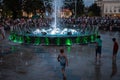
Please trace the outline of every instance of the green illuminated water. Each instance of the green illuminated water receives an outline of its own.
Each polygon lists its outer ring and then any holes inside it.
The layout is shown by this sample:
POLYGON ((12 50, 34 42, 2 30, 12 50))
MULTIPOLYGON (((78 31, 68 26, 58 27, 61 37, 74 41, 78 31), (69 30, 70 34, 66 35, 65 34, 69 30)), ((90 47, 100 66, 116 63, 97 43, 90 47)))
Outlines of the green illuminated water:
POLYGON ((39 37, 37 38, 35 38, 34 44, 37 45, 39 45, 41 42, 39 37))
POLYGON ((48 37, 45 37, 45 44, 48 45, 49 45, 49 41, 48 37))
POLYGON ((65 44, 68 45, 72 45, 72 43, 71 39, 67 38, 65 41, 65 44))
POLYGON ((95 42, 96 36, 99 34, 96 34, 85 36, 71 37, 73 36, 67 37, 61 37, 57 36, 54 38, 50 37, 46 36, 48 37, 44 37, 40 36, 42 37, 38 36, 40 37, 28 36, 30 35, 24 36, 25 35, 21 36, 23 35, 18 35, 14 33, 11 33, 9 37, 9 40, 14 41, 12 42, 23 43, 31 44, 31 43, 36 45, 40 45, 42 43, 46 45, 52 45, 50 44, 59 45, 68 45, 69 46, 75 43, 80 44, 84 44, 92 42, 95 42))
POLYGON ((60 38, 57 38, 56 41, 57 45, 60 45, 60 38))

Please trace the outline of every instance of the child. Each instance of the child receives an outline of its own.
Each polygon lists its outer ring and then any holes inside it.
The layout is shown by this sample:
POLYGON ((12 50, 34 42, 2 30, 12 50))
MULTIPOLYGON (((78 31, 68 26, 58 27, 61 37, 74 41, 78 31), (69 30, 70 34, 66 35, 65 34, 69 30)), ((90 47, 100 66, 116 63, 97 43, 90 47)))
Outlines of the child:
POLYGON ((64 53, 64 49, 60 49, 60 53, 57 58, 58 62, 59 61, 62 68, 61 70, 62 70, 63 77, 65 77, 65 70, 66 64, 68 67, 68 61, 67 57, 64 53))

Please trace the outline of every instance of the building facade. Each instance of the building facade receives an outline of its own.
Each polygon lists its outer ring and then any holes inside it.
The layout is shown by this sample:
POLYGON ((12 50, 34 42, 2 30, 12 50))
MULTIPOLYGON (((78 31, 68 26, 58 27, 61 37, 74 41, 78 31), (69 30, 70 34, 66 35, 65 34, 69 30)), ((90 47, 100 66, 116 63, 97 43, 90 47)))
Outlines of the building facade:
POLYGON ((101 12, 102 16, 119 16, 120 18, 120 0, 95 0, 95 3, 101 8, 101 12))

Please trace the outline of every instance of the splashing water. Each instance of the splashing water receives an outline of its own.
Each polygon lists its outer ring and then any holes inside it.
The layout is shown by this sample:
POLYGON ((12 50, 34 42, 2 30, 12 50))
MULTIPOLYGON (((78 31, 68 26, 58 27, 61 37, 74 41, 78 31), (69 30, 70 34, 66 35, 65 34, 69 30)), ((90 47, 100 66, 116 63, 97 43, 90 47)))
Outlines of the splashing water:
POLYGON ((53 0, 53 2, 52 6, 54 10, 53 14, 51 15, 54 17, 54 21, 52 25, 53 28, 56 28, 59 24, 57 17, 59 13, 59 12, 61 9, 63 5, 63 1, 65 0, 53 0))

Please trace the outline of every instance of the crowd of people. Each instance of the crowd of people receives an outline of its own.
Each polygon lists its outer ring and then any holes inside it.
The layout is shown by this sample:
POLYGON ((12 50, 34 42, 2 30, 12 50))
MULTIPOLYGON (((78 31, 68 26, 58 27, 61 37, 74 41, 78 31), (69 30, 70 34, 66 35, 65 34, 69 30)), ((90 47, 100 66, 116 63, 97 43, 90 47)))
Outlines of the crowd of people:
MULTIPOLYGON (((59 25, 60 23, 61 25, 64 24, 64 25, 67 24, 72 25, 74 24, 80 26, 83 24, 86 25, 100 25, 98 26, 102 28, 107 27, 109 29, 116 27, 120 27, 120 18, 118 17, 83 17, 73 18, 69 17, 71 18, 58 18, 59 25)), ((45 26, 43 27, 48 26, 49 26, 53 23, 50 22, 53 22, 54 18, 18 18, 14 20, 13 20, 9 18, 5 19, 2 20, 2 21, 4 25, 5 26, 9 26, 9 27, 17 25, 18 25, 22 24, 21 25, 25 24, 29 26, 29 24, 33 24, 35 26, 40 27, 45 26)))
MULTIPOLYGON (((57 24, 63 27, 63 25, 67 26, 68 27, 74 27, 74 25, 81 29, 85 29, 87 27, 97 26, 100 28, 98 29, 108 30, 113 31, 111 30, 116 30, 120 31, 120 18, 118 17, 87 17, 83 16, 85 17, 71 18, 58 18, 57 24)), ((53 23, 51 22, 54 22, 54 18, 18 18, 14 20, 10 18, 5 18, 7 19, 3 19, 0 21, 0 25, 6 30, 10 29, 11 31, 15 31, 16 29, 18 30, 19 28, 19 32, 21 29, 22 31, 24 30, 28 32, 33 30, 35 28, 50 27, 53 23)), ((3 39, 5 35, 5 31, 4 33, 3 28, 0 29, 3 36, 3 39)))

